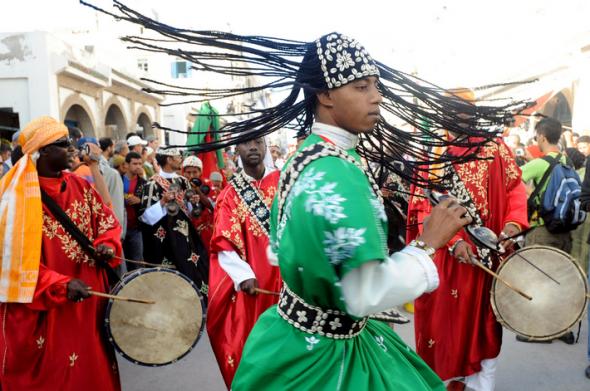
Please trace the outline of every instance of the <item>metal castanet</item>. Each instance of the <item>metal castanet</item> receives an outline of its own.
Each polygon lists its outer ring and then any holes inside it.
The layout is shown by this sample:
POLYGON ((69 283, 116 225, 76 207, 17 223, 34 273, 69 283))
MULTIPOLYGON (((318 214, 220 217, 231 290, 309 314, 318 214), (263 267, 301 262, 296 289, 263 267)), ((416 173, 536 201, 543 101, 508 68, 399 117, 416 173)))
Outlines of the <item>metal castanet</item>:
POLYGON ((138 269, 123 276, 121 280, 113 289, 112 294, 116 296, 137 297, 155 301, 155 304, 141 306, 118 300, 109 301, 106 312, 105 324, 109 340, 123 357, 136 364, 148 366, 161 366, 176 362, 190 352, 198 341, 203 331, 206 317, 204 301, 196 285, 189 278, 174 270, 160 268, 138 269))
MULTIPOLYGON (((495 233, 490 229, 486 227, 470 224, 465 227, 465 230, 477 246, 487 248, 495 253, 500 254, 504 252, 501 241, 495 233)), ((532 297, 508 282, 476 259, 471 262, 495 278, 494 279, 500 280, 505 286, 528 300, 532 300, 532 297)), ((453 198, 449 196, 435 191, 429 191, 428 197, 432 204, 436 205, 445 199, 453 198)), ((502 240, 512 239, 510 237, 502 240)), ((473 221, 476 219, 471 216, 473 221)))
POLYGON ((556 338, 564 334, 581 319, 589 301, 588 284, 586 276, 581 267, 566 252, 547 246, 531 246, 519 250, 504 259, 496 272, 501 277, 509 282, 518 281, 518 285, 532 296, 533 300, 524 300, 510 291, 496 279, 492 282, 491 297, 492 308, 497 319, 502 325, 518 334, 533 340, 548 340, 556 338), (553 278, 548 278, 536 268, 530 266, 531 262, 553 278), (559 284, 554 283, 553 279, 558 280, 559 284))

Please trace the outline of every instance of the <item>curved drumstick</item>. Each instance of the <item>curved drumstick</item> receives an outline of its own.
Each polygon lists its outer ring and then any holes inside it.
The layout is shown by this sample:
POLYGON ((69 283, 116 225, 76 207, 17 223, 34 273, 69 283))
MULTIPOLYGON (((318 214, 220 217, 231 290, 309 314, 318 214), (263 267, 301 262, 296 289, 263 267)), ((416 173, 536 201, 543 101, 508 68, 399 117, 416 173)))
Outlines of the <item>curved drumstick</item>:
MULTIPOLYGON (((174 265, 167 265, 151 263, 143 261, 140 261, 128 259, 114 255, 114 252, 111 252, 111 257, 122 261, 140 265, 143 265, 153 267, 176 268, 175 267, 174 265)), ((97 250, 93 247, 89 247, 94 251, 96 251, 97 250)))
POLYGON ((509 283, 506 281, 496 273, 478 261, 472 259, 473 263, 474 264, 486 272, 491 275, 506 286, 523 297, 530 301, 532 301, 533 298, 519 289, 513 286, 509 283))
POLYGON ((255 292, 260 294, 264 294, 271 295, 280 296, 280 293, 278 292, 271 291, 259 288, 254 288, 255 292))
POLYGON ((89 294, 95 296, 105 298, 116 300, 131 302, 135 303, 148 304, 156 304, 156 302, 151 300, 146 300, 134 298, 131 298, 123 296, 118 296, 104 293, 91 290, 87 290, 89 294))
POLYGON ((157 267, 170 268, 174 269, 177 268, 173 265, 167 264, 157 264, 143 261, 139 261, 127 259, 122 257, 114 256, 113 257, 113 258, 118 259, 122 261, 132 263, 132 264, 143 265, 153 267, 157 267))

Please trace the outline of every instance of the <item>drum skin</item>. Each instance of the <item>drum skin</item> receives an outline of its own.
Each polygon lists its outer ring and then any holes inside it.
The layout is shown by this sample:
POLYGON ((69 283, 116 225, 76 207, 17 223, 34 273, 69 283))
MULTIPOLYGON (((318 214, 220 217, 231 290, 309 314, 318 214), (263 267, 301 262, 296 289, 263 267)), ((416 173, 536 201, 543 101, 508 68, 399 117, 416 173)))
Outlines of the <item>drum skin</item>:
POLYGON ((498 321, 505 327, 523 336, 536 340, 548 340, 556 338, 564 334, 581 319, 587 306, 588 282, 582 269, 566 252, 550 247, 537 245, 524 248, 517 251, 504 260, 497 272, 503 279, 532 297, 530 301, 516 293, 497 280, 493 280, 491 295, 492 307, 498 321), (560 283, 558 284, 550 279, 521 258, 523 257, 544 271, 560 283))
POLYGON ((110 300, 106 312, 105 324, 109 340, 125 358, 137 364, 149 366, 160 366, 174 363, 192 350, 204 330, 205 317, 204 304, 202 298, 193 282, 183 275, 175 271, 161 268, 140 269, 124 276, 114 288, 112 294, 117 295, 155 301, 157 304, 141 304, 114 300, 110 300))

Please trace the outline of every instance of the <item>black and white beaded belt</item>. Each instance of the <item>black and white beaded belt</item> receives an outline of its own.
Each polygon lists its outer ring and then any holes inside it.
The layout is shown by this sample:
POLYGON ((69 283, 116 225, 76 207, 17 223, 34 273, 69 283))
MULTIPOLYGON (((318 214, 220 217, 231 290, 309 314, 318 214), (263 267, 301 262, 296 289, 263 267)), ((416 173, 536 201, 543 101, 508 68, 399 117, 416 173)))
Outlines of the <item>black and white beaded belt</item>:
POLYGON ((279 315, 296 328, 302 331, 312 334, 316 334, 330 338, 337 339, 348 339, 357 336, 364 328, 368 318, 363 318, 357 321, 342 311, 328 309, 324 309, 314 306, 308 304, 295 294, 284 284, 277 308, 279 315))

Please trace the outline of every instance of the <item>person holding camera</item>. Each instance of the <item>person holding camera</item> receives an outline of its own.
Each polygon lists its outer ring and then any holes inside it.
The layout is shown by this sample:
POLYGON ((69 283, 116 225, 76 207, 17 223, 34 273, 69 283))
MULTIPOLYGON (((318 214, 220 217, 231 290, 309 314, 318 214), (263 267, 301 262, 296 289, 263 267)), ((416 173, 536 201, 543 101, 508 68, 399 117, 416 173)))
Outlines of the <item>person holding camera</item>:
POLYGON ((140 228, 142 232, 144 255, 144 260, 152 263, 173 264, 177 270, 193 280, 206 300, 208 289, 209 260, 207 251, 200 237, 191 222, 190 216, 194 205, 198 200, 194 194, 188 201, 186 197, 186 192, 193 189, 186 178, 177 174, 181 167, 182 157, 178 149, 170 148, 159 150, 156 155, 156 161, 161 168, 160 173, 155 175, 143 186, 139 211, 140 228))
POLYGON ((193 225, 199 234, 204 245, 210 254, 210 244, 213 232, 213 209, 214 205, 212 201, 209 197, 211 193, 211 187, 208 183, 201 180, 203 165, 202 161, 197 156, 187 156, 182 163, 182 173, 185 178, 188 179, 191 186, 191 190, 187 191, 186 195, 189 200, 195 196, 195 202, 191 204, 192 208, 190 217, 193 225))
POLYGON ((78 140, 77 144, 78 150, 72 145, 68 150, 71 152, 73 161, 70 162, 70 171, 78 176, 83 178, 91 184, 98 192, 101 196, 105 204, 111 208, 113 207, 110 193, 104 177, 101 171, 100 166, 101 150, 96 139, 92 137, 83 137, 78 140))

